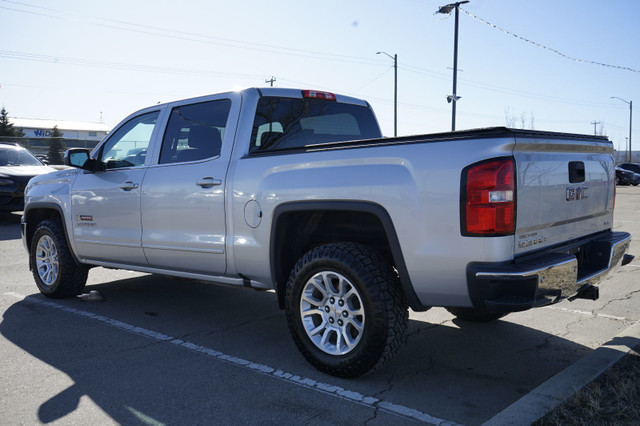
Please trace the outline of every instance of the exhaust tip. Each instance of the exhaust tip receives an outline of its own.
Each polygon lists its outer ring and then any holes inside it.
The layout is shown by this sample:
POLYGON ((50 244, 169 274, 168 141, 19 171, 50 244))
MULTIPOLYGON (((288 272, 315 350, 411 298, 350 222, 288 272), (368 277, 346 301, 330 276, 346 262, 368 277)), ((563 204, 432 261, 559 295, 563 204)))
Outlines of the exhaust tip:
POLYGON ((625 254, 623 257, 622 261, 621 266, 624 266, 630 263, 634 260, 635 256, 629 254, 625 254))

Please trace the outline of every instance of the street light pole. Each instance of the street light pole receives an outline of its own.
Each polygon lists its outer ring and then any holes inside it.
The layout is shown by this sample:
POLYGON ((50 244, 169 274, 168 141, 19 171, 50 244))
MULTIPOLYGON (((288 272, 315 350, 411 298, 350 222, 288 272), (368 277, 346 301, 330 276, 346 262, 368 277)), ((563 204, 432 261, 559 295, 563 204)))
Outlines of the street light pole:
POLYGON ((614 98, 622 101, 628 104, 629 106, 630 115, 629 122, 629 127, 628 148, 628 161, 632 163, 632 101, 626 101, 626 100, 616 96, 611 96, 612 100, 614 98))
POLYGON ((382 51, 380 51, 375 54, 383 54, 393 59, 394 63, 394 137, 397 137, 397 69, 398 71, 397 63, 398 65, 397 58, 397 54, 392 55, 382 51))
POLYGON ((456 3, 455 12, 454 44, 453 74, 452 109, 452 125, 451 130, 455 132, 456 124, 456 106, 457 102, 456 98, 457 94, 457 68, 458 46, 458 37, 459 15, 459 4, 461 3, 456 3))
POLYGON ((461 98, 457 96, 457 67, 458 45, 459 8, 459 6, 470 2, 466 0, 442 6, 436 13, 449 14, 455 9, 454 43, 453 73, 453 94, 447 97, 448 102, 452 103, 452 123, 451 130, 455 132, 456 122, 456 103, 461 98))

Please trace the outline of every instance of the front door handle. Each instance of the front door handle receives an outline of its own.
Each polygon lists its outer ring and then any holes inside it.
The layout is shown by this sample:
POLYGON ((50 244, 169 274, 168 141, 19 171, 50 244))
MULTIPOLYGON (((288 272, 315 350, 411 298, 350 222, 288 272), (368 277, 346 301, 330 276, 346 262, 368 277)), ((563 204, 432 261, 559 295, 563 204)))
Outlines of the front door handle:
POLYGON ((134 189, 137 189, 139 185, 136 183, 131 182, 133 181, 127 181, 119 185, 120 189, 124 190, 125 191, 130 191, 134 189))
POLYGON ((210 188, 214 186, 222 185, 222 181, 219 179, 215 179, 211 177, 204 177, 196 183, 197 185, 202 187, 203 188, 210 188))

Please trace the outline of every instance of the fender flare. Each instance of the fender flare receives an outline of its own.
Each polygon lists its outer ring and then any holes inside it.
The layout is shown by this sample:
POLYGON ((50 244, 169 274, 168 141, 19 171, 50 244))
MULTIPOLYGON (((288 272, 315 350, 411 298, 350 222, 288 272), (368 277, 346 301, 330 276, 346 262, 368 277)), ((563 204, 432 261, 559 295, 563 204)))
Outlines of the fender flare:
POLYGON ((82 265, 71 248, 73 247, 71 243, 63 208, 59 205, 55 203, 41 202, 34 202, 27 205, 23 213, 22 228, 21 230, 23 242, 28 254, 31 250, 30 244, 27 240, 28 236, 27 231, 29 213, 33 210, 55 210, 59 215, 67 242, 67 244, 70 249, 73 260, 78 266, 82 265))
POLYGON ((359 212, 371 214, 378 218, 382 225, 398 272, 402 289, 408 305, 415 311, 426 311, 429 307, 422 304, 414 290, 406 265, 398 237, 390 215, 384 207, 376 203, 364 201, 323 200, 314 201, 297 201, 280 204, 274 209, 271 227, 270 250, 269 248, 271 276, 272 281, 275 285, 281 307, 283 306, 284 296, 278 290, 279 282, 286 281, 288 277, 279 276, 277 248, 278 248, 278 228, 280 217, 285 214, 295 212, 325 210, 359 212))

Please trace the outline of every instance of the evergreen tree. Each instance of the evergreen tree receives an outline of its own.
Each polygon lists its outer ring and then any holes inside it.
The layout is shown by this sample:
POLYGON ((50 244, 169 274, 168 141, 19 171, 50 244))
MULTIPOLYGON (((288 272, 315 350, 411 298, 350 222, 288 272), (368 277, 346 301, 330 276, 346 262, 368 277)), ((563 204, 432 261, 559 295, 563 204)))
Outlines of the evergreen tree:
POLYGON ((8 114, 7 110, 3 107, 0 111, 0 136, 17 137, 21 137, 25 134, 19 129, 14 128, 14 125, 9 121, 8 114))
POLYGON ((48 160, 50 164, 64 164, 64 152, 66 148, 65 144, 62 140, 63 133, 54 125, 49 141, 48 160))

